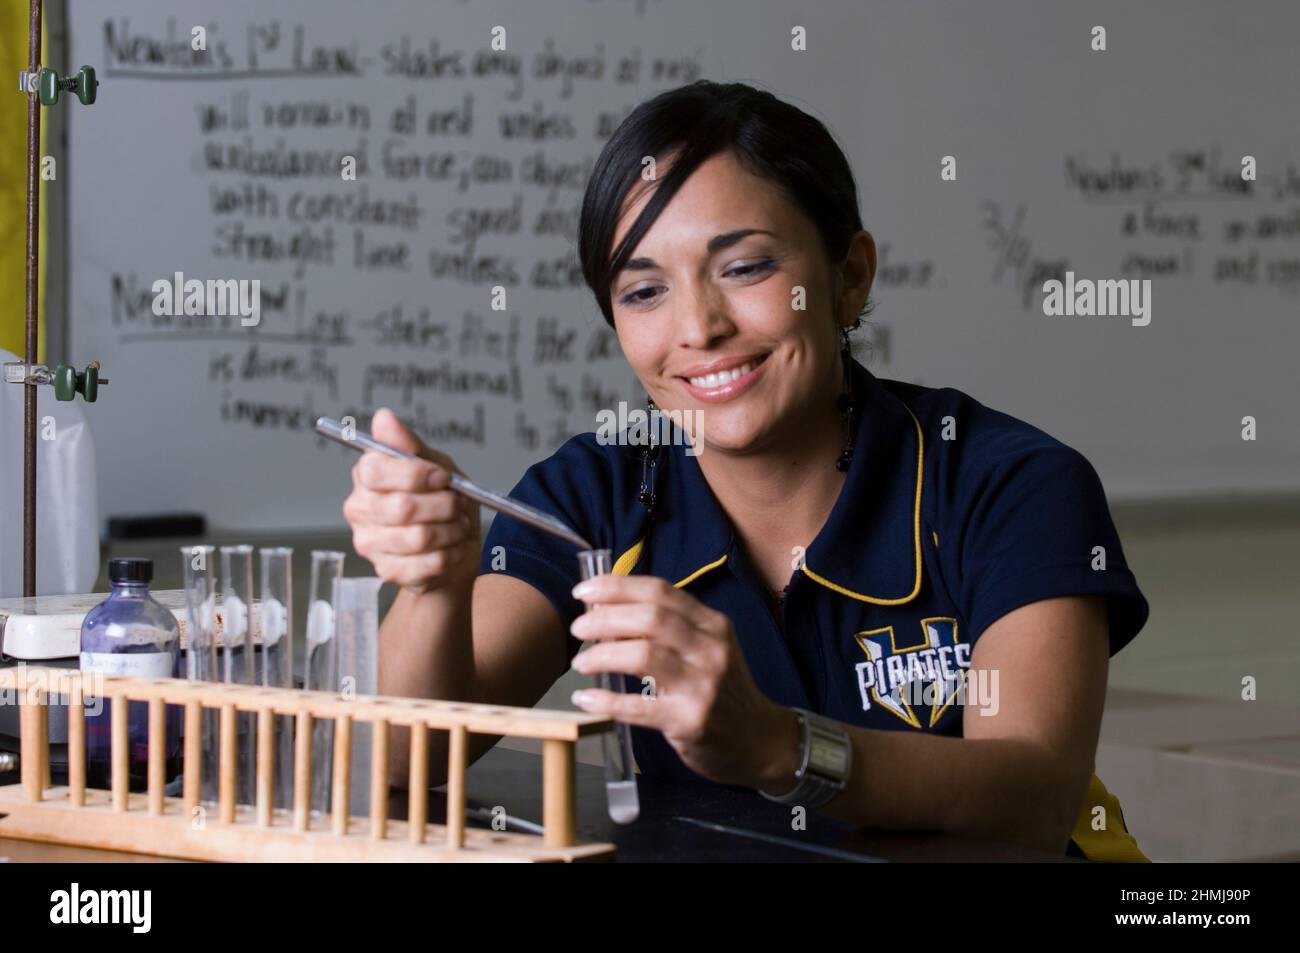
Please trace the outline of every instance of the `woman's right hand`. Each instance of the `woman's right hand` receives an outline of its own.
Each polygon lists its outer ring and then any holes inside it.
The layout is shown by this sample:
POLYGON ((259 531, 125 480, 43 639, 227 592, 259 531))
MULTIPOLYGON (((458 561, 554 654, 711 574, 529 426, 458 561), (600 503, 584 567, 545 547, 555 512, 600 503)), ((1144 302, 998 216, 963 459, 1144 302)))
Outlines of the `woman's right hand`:
POLYGON ((379 578, 419 593, 461 585, 469 587, 477 575, 482 546, 478 504, 450 489, 450 472, 462 473, 449 456, 425 446, 388 408, 380 408, 373 417, 370 430, 377 441, 424 458, 419 460, 400 460, 371 450, 364 453, 352 469, 354 488, 342 507, 343 514, 352 529, 354 550, 372 563, 379 578))

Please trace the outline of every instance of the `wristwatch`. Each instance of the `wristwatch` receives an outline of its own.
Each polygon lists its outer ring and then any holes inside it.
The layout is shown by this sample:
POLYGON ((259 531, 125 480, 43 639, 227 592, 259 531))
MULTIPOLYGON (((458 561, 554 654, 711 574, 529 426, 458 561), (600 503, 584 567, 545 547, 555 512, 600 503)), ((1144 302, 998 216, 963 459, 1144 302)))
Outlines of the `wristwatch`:
POLYGON ((759 791, 768 800, 785 804, 797 804, 813 808, 819 807, 830 801, 845 787, 850 773, 852 748, 849 736, 837 722, 809 711, 794 707, 799 718, 802 734, 800 767, 795 773, 797 783, 793 790, 783 795, 773 795, 759 791))

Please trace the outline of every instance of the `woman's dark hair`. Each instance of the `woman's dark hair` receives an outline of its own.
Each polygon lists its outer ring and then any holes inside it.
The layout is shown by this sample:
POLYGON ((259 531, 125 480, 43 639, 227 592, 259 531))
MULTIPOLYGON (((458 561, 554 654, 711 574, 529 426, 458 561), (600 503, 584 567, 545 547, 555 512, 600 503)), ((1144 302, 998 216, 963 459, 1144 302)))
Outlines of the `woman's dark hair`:
MULTIPOLYGON (((822 122, 771 94, 745 84, 701 80, 661 93, 637 106, 616 129, 596 161, 584 195, 578 234, 579 255, 583 273, 608 324, 614 326, 610 291, 613 278, 680 187, 702 162, 729 149, 748 172, 777 184, 815 224, 830 261, 837 263, 845 257, 851 239, 862 227, 854 178, 842 151, 822 122), (681 150, 618 248, 609 253, 621 208, 630 190, 642 181, 643 157, 659 159, 681 150)), ((871 313, 869 302, 862 314, 871 313)))

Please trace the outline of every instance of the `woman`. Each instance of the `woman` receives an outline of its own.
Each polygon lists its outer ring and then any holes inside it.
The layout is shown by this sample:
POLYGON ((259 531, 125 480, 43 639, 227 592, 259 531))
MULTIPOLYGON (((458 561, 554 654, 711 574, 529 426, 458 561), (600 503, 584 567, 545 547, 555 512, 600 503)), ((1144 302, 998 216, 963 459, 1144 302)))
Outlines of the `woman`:
MULTIPOLYGON (((850 356, 848 333, 859 325, 876 268, 876 246, 859 219, 855 181, 843 155, 821 122, 763 91, 702 81, 658 96, 636 108, 604 147, 586 190, 579 234, 584 275, 654 409, 704 421, 698 445, 626 446, 581 433, 527 472, 511 494, 555 514, 617 558, 613 574, 579 585, 574 549, 514 520, 497 519, 481 543, 475 506, 447 489, 452 460, 426 448, 385 409, 372 420, 376 437, 434 460, 408 463, 368 453, 358 461, 345 511, 357 551, 401 590, 381 629, 381 692, 532 706, 566 669, 626 675, 627 693, 576 692, 575 705, 634 725, 636 759, 642 773, 698 776, 872 827, 942 830, 1108 859, 1144 860, 1093 770, 1109 659, 1141 629, 1149 609, 1125 563, 1097 475, 1081 455, 1042 432, 955 391, 878 380, 850 356)), ((405 739, 395 739, 394 780, 405 778, 405 739)))

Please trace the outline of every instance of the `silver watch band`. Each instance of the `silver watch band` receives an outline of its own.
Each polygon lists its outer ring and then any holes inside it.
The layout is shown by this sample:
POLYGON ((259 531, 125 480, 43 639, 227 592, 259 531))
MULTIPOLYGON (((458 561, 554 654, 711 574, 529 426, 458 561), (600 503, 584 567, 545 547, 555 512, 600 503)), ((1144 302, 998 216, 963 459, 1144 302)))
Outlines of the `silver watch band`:
POLYGON ((851 767, 851 743, 846 732, 834 721, 803 709, 795 708, 802 731, 800 767, 796 771, 796 786, 784 795, 773 795, 760 791, 765 798, 778 803, 795 804, 816 808, 832 800, 846 785, 851 767))

